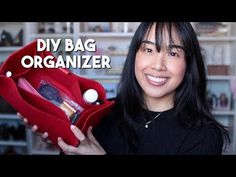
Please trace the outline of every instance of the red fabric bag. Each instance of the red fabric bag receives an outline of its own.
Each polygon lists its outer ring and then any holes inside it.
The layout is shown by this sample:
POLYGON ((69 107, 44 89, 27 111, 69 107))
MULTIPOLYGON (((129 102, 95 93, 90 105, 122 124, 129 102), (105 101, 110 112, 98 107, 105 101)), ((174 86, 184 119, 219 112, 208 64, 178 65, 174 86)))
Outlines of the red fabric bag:
POLYGON ((9 56, 0 68, 0 95, 16 110, 24 117, 28 119, 30 125, 36 125, 39 127, 38 132, 48 132, 49 136, 48 138, 55 144, 57 144, 57 138, 60 137, 67 143, 76 146, 80 143, 70 129, 71 121, 62 109, 49 101, 37 95, 20 88, 17 83, 18 83, 19 78, 24 78, 32 85, 34 89, 38 88, 41 81, 45 80, 53 84, 57 88, 78 104, 83 107, 83 110, 74 124, 86 134, 87 129, 91 124, 94 128, 110 110, 115 102, 107 100, 105 91, 101 84, 96 81, 75 75, 67 69, 35 68, 24 68, 21 63, 22 56, 28 55, 32 56, 37 55, 43 58, 49 55, 53 56, 51 52, 44 51, 42 52, 38 52, 36 47, 37 43, 34 41, 9 56), (89 89, 95 89, 98 93, 98 100, 102 103, 98 105, 90 104, 85 103, 82 97, 83 93, 89 89), (12 74, 9 78, 9 70, 12 74))

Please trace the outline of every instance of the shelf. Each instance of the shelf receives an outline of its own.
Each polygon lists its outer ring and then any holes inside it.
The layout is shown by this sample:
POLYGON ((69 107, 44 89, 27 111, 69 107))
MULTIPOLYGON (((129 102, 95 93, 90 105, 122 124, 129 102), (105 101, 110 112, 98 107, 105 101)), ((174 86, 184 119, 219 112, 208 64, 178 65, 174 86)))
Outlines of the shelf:
POLYGON ((85 76, 87 78, 93 79, 96 80, 101 80, 99 79, 106 80, 118 80, 122 77, 121 76, 117 75, 110 76, 104 75, 98 76, 100 75, 82 75, 85 76))
POLYGON ((219 110, 215 110, 211 112, 213 113, 211 114, 216 115, 225 115, 234 116, 235 114, 235 112, 233 111, 227 111, 219 110))
POLYGON ((27 145, 26 141, 11 141, 13 140, 9 141, 4 141, 0 140, 0 146, 9 146, 7 145, 11 146, 9 145, 14 146, 27 146, 27 145))
POLYGON ((122 56, 126 57, 128 53, 129 52, 109 52, 105 53, 105 54, 112 57, 113 56, 122 56))
POLYGON ((123 33, 107 32, 81 32, 80 35, 82 37, 112 37, 110 38, 115 37, 125 37, 123 38, 131 37, 129 38, 133 37, 134 33, 123 33))
POLYGON ((31 154, 36 155, 59 155, 60 153, 60 151, 58 150, 53 151, 47 150, 32 150, 31 154))
POLYGON ((57 33, 52 33, 54 34, 33 34, 29 35, 29 38, 36 38, 34 39, 39 38, 51 38, 49 39, 54 38, 73 38, 73 34, 64 34, 66 33, 61 34, 57 33))
POLYGON ((214 75, 209 76, 208 74, 207 79, 208 80, 223 80, 228 81, 232 79, 232 77, 233 77, 235 76, 228 75, 222 76, 224 75, 216 75, 212 76, 214 75))
MULTIPOLYGON (((129 37, 133 37, 133 33, 121 33, 105 32, 100 32, 102 33, 94 32, 83 32, 85 33, 80 33, 80 37, 112 37, 110 38, 115 37, 125 37, 123 38, 129 37)), ((29 38, 73 38, 73 34, 62 34, 56 33, 58 34, 52 33, 54 34, 33 34, 29 35, 29 38)))
POLYGON ((11 120, 21 120, 21 118, 15 114, 4 114, 0 113, 0 119, 11 120))
POLYGON ((236 36, 202 36, 198 37, 199 42, 231 42, 236 41, 236 36))
POLYGON ((22 47, 16 46, 10 46, 8 47, 0 47, 0 52, 13 52, 20 49, 22 47))

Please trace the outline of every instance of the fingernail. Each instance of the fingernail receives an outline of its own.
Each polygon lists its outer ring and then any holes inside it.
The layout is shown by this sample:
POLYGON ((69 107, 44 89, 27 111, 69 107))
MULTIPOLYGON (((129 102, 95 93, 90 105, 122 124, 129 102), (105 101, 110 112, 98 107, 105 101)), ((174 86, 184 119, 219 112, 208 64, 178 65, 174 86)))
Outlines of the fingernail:
POLYGON ((75 125, 71 125, 70 128, 73 129, 75 128, 75 125))
POLYGON ((61 137, 58 137, 58 141, 61 141, 62 140, 61 137))

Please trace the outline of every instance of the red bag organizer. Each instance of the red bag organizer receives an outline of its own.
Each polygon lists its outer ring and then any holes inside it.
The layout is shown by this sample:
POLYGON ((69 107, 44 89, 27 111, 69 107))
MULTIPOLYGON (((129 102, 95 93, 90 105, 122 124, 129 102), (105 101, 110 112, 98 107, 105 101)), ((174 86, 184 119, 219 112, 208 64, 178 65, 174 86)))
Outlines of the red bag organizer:
POLYGON ((55 105, 48 101, 22 89, 17 86, 18 79, 23 77, 35 88, 37 88, 41 80, 45 80, 49 81, 84 108, 84 110, 80 115, 79 119, 74 123, 82 132, 86 134, 87 129, 91 124, 94 128, 110 110, 115 102, 107 100, 105 90, 101 84, 96 81, 78 76, 66 69, 34 68, 24 68, 21 63, 22 56, 29 55, 31 56, 38 55, 43 58, 49 55, 53 56, 51 52, 44 51, 39 53, 36 49, 37 42, 35 41, 15 52, 10 55, 0 67, 0 95, 17 111, 24 117, 28 119, 30 125, 38 125, 38 132, 48 132, 50 140, 57 145, 57 138, 60 137, 68 144, 75 146, 79 145, 79 141, 75 136, 70 129, 71 122, 66 115, 65 112, 55 105), (98 92, 99 99, 103 104, 97 105, 86 104, 81 95, 87 90, 92 88, 98 92), (11 77, 6 77, 8 70, 12 73, 11 77))

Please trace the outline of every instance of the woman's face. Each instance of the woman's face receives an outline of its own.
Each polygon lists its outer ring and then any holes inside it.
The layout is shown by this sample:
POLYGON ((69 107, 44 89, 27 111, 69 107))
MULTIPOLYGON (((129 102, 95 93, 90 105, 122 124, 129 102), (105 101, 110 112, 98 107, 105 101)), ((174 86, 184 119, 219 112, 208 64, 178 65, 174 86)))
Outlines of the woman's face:
POLYGON ((153 25, 148 36, 146 35, 142 44, 136 55, 135 64, 135 75, 137 80, 143 91, 145 101, 149 109, 155 111, 163 111, 173 107, 174 101, 175 89, 179 86, 183 79, 186 69, 185 54, 181 43, 176 33, 172 29, 172 37, 174 44, 169 44, 169 40, 168 31, 164 30, 161 49, 159 53, 157 50, 155 44, 155 25, 153 25))

